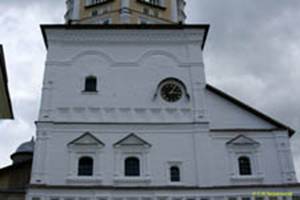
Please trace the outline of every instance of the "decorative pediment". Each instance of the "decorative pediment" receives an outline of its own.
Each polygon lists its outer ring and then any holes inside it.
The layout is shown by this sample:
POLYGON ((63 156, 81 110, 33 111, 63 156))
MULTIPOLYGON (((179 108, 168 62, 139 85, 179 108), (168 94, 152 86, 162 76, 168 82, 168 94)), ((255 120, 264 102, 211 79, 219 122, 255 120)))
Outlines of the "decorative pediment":
POLYGON ((147 142, 133 133, 130 134, 113 145, 116 147, 125 146, 141 146, 146 147, 148 148, 152 146, 152 145, 147 142))
POLYGON ((243 135, 240 135, 236 137, 226 143, 227 145, 234 146, 255 146, 259 145, 259 142, 256 141, 250 138, 243 135))
POLYGON ((70 146, 97 146, 101 147, 105 146, 105 144, 90 133, 88 132, 86 133, 85 133, 68 144, 70 146))

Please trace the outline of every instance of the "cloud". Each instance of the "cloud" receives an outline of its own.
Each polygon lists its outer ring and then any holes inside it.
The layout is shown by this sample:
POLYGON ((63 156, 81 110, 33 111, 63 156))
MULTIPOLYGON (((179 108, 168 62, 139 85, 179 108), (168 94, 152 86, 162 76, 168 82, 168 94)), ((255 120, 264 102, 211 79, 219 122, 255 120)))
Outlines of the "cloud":
POLYGON ((6 10, 6 12, 2 12, 0 16, 0 43, 4 45, 5 56, 9 80, 9 85, 15 118, 15 121, 1 121, 0 126, 0 166, 9 165, 10 161, 9 155, 14 152, 19 145, 24 142, 30 140, 35 133, 35 127, 34 122, 37 118, 38 111, 41 93, 41 87, 43 75, 46 52, 43 42, 39 26, 40 23, 63 23, 64 5, 54 1, 28 1, 10 1, 1 1, 0 10, 6 10))
MULTIPOLYGON (((300 29, 298 25, 300 17, 300 0, 285 1, 263 0, 229 0, 223 1, 201 0, 189 0, 187 10, 189 23, 207 23, 212 24, 204 54, 205 64, 208 80, 211 83, 253 106, 290 125, 300 132, 300 95, 299 91, 300 79, 300 29)), ((35 132, 34 122, 37 118, 39 106, 45 59, 46 53, 39 27, 40 23, 63 23, 63 17, 65 10, 65 2, 61 0, 42 1, 34 0, 23 1, 17 0, 1 0, 0 10, 7 10, 0 15, 0 43, 4 44, 11 92, 16 120, 0 122, 0 167, 10 163, 9 156, 21 142, 28 141, 35 132)), ((292 140, 292 148, 298 173, 300 176, 300 136, 296 135, 292 140)))
MULTIPOLYGON (((217 1, 205 0, 197 1, 188 1, 188 9, 189 21, 195 23, 207 23, 212 24, 204 54, 205 64, 208 80, 210 82, 222 89, 264 112, 300 131, 300 95, 299 91, 300 79, 300 28, 298 27, 300 16, 299 10, 300 6, 300 1, 295 0, 275 2, 271 0, 245 0, 241 1, 237 0, 217 1)), ((300 137, 297 133, 292 139, 292 148, 298 174, 300 178, 300 137)))

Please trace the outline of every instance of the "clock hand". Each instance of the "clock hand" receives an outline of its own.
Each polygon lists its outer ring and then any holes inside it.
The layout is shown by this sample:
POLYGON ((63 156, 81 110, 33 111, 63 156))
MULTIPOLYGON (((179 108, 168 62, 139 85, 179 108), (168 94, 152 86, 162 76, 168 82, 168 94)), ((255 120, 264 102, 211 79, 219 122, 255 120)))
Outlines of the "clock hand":
POLYGON ((177 86, 173 86, 171 92, 170 90, 170 94, 174 94, 176 87, 177 86))

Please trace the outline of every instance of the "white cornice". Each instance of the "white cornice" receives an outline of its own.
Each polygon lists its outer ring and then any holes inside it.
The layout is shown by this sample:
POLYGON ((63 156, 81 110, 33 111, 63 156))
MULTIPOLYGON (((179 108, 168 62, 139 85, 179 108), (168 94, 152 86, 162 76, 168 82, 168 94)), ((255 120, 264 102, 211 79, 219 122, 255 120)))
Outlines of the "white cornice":
POLYGON ((194 43, 198 43, 201 45, 204 39, 205 31, 204 29, 177 30, 172 29, 154 30, 149 29, 145 30, 122 30, 118 29, 110 30, 99 29, 95 30, 85 29, 67 29, 69 30, 61 29, 52 29, 45 31, 47 38, 49 46, 58 42, 73 42, 91 42, 95 43, 102 42, 118 43, 131 42, 141 42, 145 43, 150 42, 175 42, 194 43))

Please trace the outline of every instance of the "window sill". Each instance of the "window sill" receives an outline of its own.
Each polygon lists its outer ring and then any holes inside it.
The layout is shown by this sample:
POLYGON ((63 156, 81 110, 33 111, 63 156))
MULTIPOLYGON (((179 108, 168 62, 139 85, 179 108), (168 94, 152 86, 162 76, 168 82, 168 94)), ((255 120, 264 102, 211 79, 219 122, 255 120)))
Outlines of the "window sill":
POLYGON ((167 10, 165 9, 167 8, 161 5, 158 5, 146 2, 142 0, 137 0, 138 3, 142 4, 156 8, 163 10, 167 10))
POLYGON ((171 186, 183 186, 184 185, 183 182, 169 182, 168 184, 171 186))
POLYGON ((87 95, 97 95, 98 93, 98 91, 84 91, 86 90, 82 91, 82 94, 87 95))
POLYGON ((114 177, 114 182, 119 183, 149 183, 151 182, 151 178, 150 177, 146 178, 148 177, 116 177, 115 179, 114 177))
POLYGON ((231 176, 231 180, 236 181, 261 181, 265 178, 262 176, 258 176, 252 175, 254 176, 231 176))
POLYGON ((98 183, 98 184, 102 182, 102 177, 100 176, 95 177, 81 176, 70 176, 66 178, 67 182, 72 183, 81 183, 94 184, 98 183))

